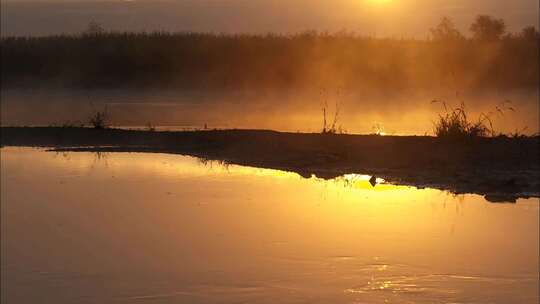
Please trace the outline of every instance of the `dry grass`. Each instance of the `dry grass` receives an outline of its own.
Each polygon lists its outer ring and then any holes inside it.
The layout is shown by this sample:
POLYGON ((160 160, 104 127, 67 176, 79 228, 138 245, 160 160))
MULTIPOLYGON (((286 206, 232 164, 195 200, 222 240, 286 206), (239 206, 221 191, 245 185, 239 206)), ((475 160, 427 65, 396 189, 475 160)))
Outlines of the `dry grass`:
MULTIPOLYGON (((434 124, 434 133, 438 138, 453 139, 471 139, 483 137, 493 137, 498 136, 496 132, 493 125, 493 118, 495 115, 499 115, 503 116, 505 112, 510 111, 515 112, 514 108, 511 106, 511 102, 507 100, 495 106, 495 110, 487 113, 481 113, 476 121, 471 121, 467 113, 465 103, 461 102, 459 106, 454 108, 449 108, 445 101, 433 100, 432 103, 441 103, 444 109, 444 113, 438 115, 438 120, 434 124)), ((517 131, 509 136, 513 137, 518 137, 522 133, 517 131)), ((498 137, 505 134, 499 133, 498 137)))
POLYGON ((341 95, 341 90, 338 89, 336 92, 336 96, 333 119, 330 124, 326 116, 331 113, 328 104, 328 100, 329 96, 327 91, 323 89, 321 92, 321 96, 323 100, 323 106, 322 110, 323 114, 323 127, 321 133, 324 134, 341 134, 346 133, 342 126, 338 124, 340 112, 341 100, 340 101, 341 95))
MULTIPOLYGON (((508 112, 515 112, 511 101, 506 100, 496 105, 493 110, 486 113, 481 112, 476 121, 471 121, 465 107, 463 100, 457 108, 449 108, 446 102, 433 99, 432 103, 441 103, 444 109, 444 113, 438 115, 438 120, 434 122, 434 133, 438 138, 453 139, 471 139, 485 137, 492 137, 521 138, 529 137, 523 133, 527 130, 526 126, 520 129, 516 129, 514 132, 508 133, 497 132, 494 127, 494 118, 498 116, 502 117, 508 112)), ((537 136, 534 133, 531 137, 537 136)))

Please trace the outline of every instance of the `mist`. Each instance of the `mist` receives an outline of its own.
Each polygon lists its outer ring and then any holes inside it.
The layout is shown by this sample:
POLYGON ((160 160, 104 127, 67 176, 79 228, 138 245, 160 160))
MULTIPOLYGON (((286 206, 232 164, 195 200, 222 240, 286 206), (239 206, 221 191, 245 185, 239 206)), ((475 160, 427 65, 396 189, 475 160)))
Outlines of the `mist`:
POLYGON ((389 135, 432 135, 434 123, 438 114, 444 112, 442 105, 431 103, 433 99, 445 100, 449 106, 458 106, 463 101, 468 109, 470 120, 476 120, 481 113, 491 113, 495 131, 507 133, 519 131, 525 134, 537 133, 539 117, 538 90, 519 90, 504 92, 462 92, 457 97, 455 91, 450 90, 435 92, 411 93, 391 98, 381 93, 365 94, 334 90, 321 91, 316 89, 303 91, 293 90, 247 90, 232 92, 222 92, 163 90, 53 90, 49 89, 31 90, 10 89, 2 91, 1 120, 3 125, 61 126, 65 124, 87 124, 90 116, 96 110, 108 109, 114 127, 144 127, 149 124, 165 130, 200 129, 228 129, 233 128, 256 129, 269 129, 294 132, 320 132, 323 127, 323 109, 327 103, 328 120, 333 120, 336 103, 339 108, 337 126, 344 133, 372 134, 382 132, 389 135), (516 112, 508 111, 501 115, 494 107, 509 99, 516 112))
POLYGON ((492 117, 495 131, 533 134, 539 132, 538 85, 538 32, 534 30, 528 34, 522 28, 538 25, 537 5, 531 1, 506 2, 502 1, 456 1, 449 5, 441 1, 396 1, 389 4, 370 5, 368 1, 261 1, 80 1, 2 2, 2 125, 77 125, 87 123, 90 113, 106 108, 111 115, 113 125, 121 127, 162 126, 169 128, 234 128, 267 129, 296 132, 320 132, 323 127, 323 108, 342 133, 380 133, 402 135, 432 134, 433 122, 445 109, 433 100, 443 101, 451 107, 465 105, 470 118, 474 120, 483 113, 492 117), (506 32, 491 42, 472 37, 469 27, 479 13, 488 13, 505 20, 506 32), (460 37, 437 40, 431 32, 445 14, 450 17, 460 37), (513 110, 501 114, 495 107, 509 100, 513 110), (98 29, 88 28, 91 21, 98 29), (155 30, 165 32, 143 33, 155 30))

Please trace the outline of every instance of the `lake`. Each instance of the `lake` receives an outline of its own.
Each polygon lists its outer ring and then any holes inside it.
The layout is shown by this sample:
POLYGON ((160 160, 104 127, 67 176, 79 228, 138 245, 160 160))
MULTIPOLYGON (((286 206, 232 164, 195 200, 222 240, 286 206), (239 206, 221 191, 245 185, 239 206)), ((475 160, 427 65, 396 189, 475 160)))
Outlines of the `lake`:
POLYGON ((1 151, 1 265, 2 303, 539 303, 539 199, 519 199, 516 204, 494 204, 477 195, 453 195, 443 191, 386 184, 382 181, 373 187, 368 176, 351 174, 334 180, 306 179, 295 173, 231 165, 178 155, 135 153, 56 153, 40 149, 3 147, 1 151))

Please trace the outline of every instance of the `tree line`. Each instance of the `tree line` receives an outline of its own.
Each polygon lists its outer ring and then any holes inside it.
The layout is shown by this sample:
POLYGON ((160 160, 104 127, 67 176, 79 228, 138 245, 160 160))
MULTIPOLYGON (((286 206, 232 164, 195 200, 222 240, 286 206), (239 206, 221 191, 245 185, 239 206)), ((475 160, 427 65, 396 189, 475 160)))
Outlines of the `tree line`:
POLYGON ((532 89, 538 86, 538 65, 540 33, 533 26, 516 33, 507 33, 504 20, 481 14, 469 28, 471 35, 467 36, 460 32, 449 18, 443 17, 439 24, 430 29, 430 39, 404 39, 368 37, 346 32, 331 33, 307 32, 289 35, 271 34, 259 35, 202 33, 184 32, 180 33, 158 32, 147 33, 109 32, 95 22, 90 23, 87 30, 77 35, 57 35, 42 37, 4 37, 0 40, 1 52, 1 81, 3 86, 133 87, 150 86, 192 89, 300 88, 337 86, 353 90, 384 90, 398 92, 403 90, 444 88, 449 89, 532 89))

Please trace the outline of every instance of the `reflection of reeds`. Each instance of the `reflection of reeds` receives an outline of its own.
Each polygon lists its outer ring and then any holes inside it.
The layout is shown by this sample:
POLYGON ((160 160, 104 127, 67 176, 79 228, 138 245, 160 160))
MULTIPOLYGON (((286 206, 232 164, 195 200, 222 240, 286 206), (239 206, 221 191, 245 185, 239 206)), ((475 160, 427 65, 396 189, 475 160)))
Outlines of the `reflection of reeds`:
POLYGON ((229 172, 230 166, 231 164, 225 160, 221 159, 213 159, 207 158, 203 156, 198 156, 197 159, 198 163, 205 167, 210 168, 208 169, 213 170, 214 166, 215 163, 216 167, 225 169, 226 172, 229 172))

